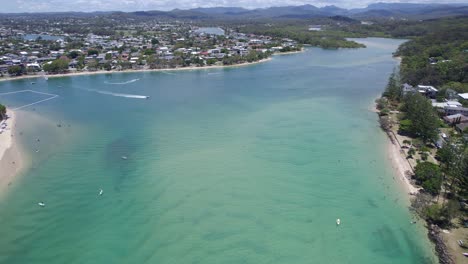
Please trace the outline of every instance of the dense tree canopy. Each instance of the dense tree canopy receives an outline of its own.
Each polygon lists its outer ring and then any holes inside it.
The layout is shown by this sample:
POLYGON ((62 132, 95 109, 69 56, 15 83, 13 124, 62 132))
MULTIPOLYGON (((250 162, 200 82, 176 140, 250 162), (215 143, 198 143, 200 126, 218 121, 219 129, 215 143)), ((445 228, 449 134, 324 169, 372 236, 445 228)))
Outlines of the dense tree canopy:
POLYGON ((417 164, 414 172, 416 181, 423 187, 425 191, 433 195, 437 195, 440 190, 442 182, 442 175, 439 168, 436 164, 428 162, 422 162, 417 164))
POLYGON ((8 73, 13 76, 18 76, 22 75, 23 72, 23 68, 21 66, 15 65, 8 68, 8 73))
POLYGON ((405 119, 410 121, 407 125, 407 132, 415 136, 419 137, 425 142, 434 141, 438 139, 438 135, 437 130, 439 126, 439 122, 438 117, 429 100, 422 95, 418 93, 411 93, 406 95, 403 101, 403 109, 402 109, 405 113, 405 119))
POLYGON ((429 21, 423 24, 429 32, 403 44, 399 48, 396 55, 403 56, 402 63, 402 76, 403 82, 407 82, 413 85, 422 84, 441 85, 449 82, 460 83, 468 83, 468 17, 460 17, 458 18, 442 19, 433 21, 429 21))
POLYGON ((68 69, 69 64, 68 60, 62 58, 60 59, 54 60, 53 62, 45 64, 43 67, 43 70, 50 73, 57 73, 66 72, 68 69))
POLYGON ((397 71, 394 71, 389 78, 389 80, 383 95, 385 97, 392 101, 400 101, 402 98, 403 94, 401 86, 400 81, 399 75, 397 71))

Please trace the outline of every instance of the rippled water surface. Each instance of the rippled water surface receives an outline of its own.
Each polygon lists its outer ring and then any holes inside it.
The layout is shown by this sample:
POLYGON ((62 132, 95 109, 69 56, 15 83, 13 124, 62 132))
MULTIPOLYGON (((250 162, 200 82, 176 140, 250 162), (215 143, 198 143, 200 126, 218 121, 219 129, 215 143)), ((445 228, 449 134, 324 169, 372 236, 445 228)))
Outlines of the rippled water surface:
MULTIPOLYGON (((375 114, 369 111, 373 100, 379 95, 397 62, 391 55, 402 41, 386 39, 365 39, 368 48, 353 50, 324 50, 309 47, 304 53, 274 57, 272 61, 247 67, 191 71, 113 74, 44 79, 0 83, 0 93, 28 89, 60 96, 18 111, 18 136, 30 155, 31 167, 13 181, 0 201, 0 263, 339 263, 431 263, 433 255, 423 229, 411 224, 401 188, 394 181, 385 154, 386 139, 378 128, 375 114), (36 204, 43 200, 47 205, 42 208, 36 204), (337 218, 342 219, 339 228, 335 222, 337 218)), ((12 108, 46 99, 48 95, 27 92, 0 96, 12 108)))

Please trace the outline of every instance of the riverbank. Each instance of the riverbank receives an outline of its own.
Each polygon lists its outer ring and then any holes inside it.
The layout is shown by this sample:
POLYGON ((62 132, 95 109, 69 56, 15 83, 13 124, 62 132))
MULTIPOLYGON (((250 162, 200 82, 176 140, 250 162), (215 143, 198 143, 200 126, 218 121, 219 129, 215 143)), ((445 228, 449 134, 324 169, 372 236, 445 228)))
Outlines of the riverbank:
POLYGON ((15 133, 16 127, 16 113, 11 110, 8 110, 7 115, 8 115, 8 119, 1 122, 6 124, 6 128, 2 129, 2 133, 0 135, 0 190, 10 185, 12 180, 21 170, 23 168, 24 162, 20 149, 19 143, 17 142, 15 133))
POLYGON ((140 69, 136 70, 132 69, 126 70, 115 70, 107 71, 103 70, 97 71, 73 72, 60 74, 34 75, 25 75, 16 77, 12 77, 0 78, 0 81, 8 81, 25 79, 40 78, 45 78, 43 77, 52 78, 69 77, 73 76, 94 75, 104 74, 121 73, 126 73, 149 72, 155 72, 178 71, 205 70, 211 69, 232 68, 249 66, 266 62, 271 60, 272 58, 268 58, 253 62, 248 62, 232 65, 216 65, 212 66, 192 67, 169 68, 163 69, 140 69))
POLYGON ((412 184, 410 180, 411 175, 413 174, 413 170, 406 158, 405 152, 401 148, 401 143, 396 136, 393 135, 393 130, 387 133, 389 138, 387 146, 387 154, 392 165, 396 179, 404 188, 408 195, 408 200, 410 197, 419 193, 420 189, 412 184))
MULTIPOLYGON (((395 175, 394 179, 401 183, 402 186, 407 194, 408 202, 411 203, 411 197, 418 194, 423 189, 412 184, 411 177, 414 173, 413 167, 415 166, 415 158, 421 158, 419 157, 412 157, 413 164, 407 159, 408 153, 403 147, 404 146, 403 142, 406 140, 410 141, 411 139, 398 134, 398 126, 392 121, 397 119, 396 112, 392 112, 387 117, 387 123, 394 123, 390 125, 383 125, 382 118, 383 117, 379 116, 381 126, 388 136, 387 149, 388 156, 395 175)), ((425 222, 428 236, 435 248, 435 252, 439 260, 439 263, 447 264, 460 263, 458 262, 453 262, 454 259, 461 259, 461 257, 456 255, 460 249, 453 245, 453 241, 450 243, 448 238, 444 232, 440 232, 440 228, 431 225, 427 222, 425 222)), ((374 109, 376 113, 380 112, 376 109, 374 109)), ((415 156, 419 154, 414 154, 415 156)))
MULTIPOLYGON (((409 202, 411 196, 415 196, 419 192, 421 188, 415 186, 411 183, 410 178, 413 173, 413 169, 412 167, 406 158, 406 155, 402 148, 402 143, 395 134, 395 132, 391 129, 387 130, 383 129, 387 136, 386 154, 393 171, 395 178, 399 183, 407 194, 406 196, 409 202)), ((372 108, 368 109, 372 112, 380 114, 375 103, 372 108)))

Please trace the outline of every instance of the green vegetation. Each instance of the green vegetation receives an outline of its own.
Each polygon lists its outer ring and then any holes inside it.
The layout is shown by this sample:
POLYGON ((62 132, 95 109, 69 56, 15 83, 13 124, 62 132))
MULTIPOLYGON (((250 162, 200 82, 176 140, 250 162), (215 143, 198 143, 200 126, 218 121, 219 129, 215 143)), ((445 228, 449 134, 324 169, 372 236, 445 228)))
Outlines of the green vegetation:
POLYGON ((421 185, 424 189, 424 190, 433 195, 437 195, 440 191, 442 180, 442 174, 439 168, 436 164, 429 162, 420 162, 415 168, 414 173, 414 177, 419 185, 421 185))
MULTIPOLYGON (((406 90, 404 95, 402 83, 407 83, 414 86, 419 84, 434 85, 439 91, 435 97, 437 101, 442 102, 449 99, 457 98, 457 93, 468 91, 468 17, 457 17, 418 22, 398 22, 393 29, 384 31, 390 36, 397 34, 413 35, 409 41, 401 45, 395 55, 402 57, 400 71, 393 73, 382 96, 377 102, 381 117, 380 123, 392 111, 400 111, 395 116, 394 124, 398 124, 398 133, 412 138, 403 142, 407 157, 412 162, 416 162, 413 178, 424 190, 412 200, 412 208, 429 223, 445 227, 449 227, 457 223, 453 220, 458 217, 463 221, 468 217, 468 151, 466 137, 449 126, 444 124, 428 98, 416 90, 406 90), (441 142, 442 147, 436 151, 435 142, 441 142), (447 135, 442 141, 440 128, 447 135), (406 29, 402 30, 402 25, 408 25, 406 29), (437 153, 434 160, 433 153, 437 153)), ((385 29, 389 24, 379 24, 368 28, 376 33, 379 29, 385 29)), ((459 100, 462 104, 467 105, 467 101, 459 100)), ((387 130, 392 127, 386 126, 387 130)))
POLYGON ((402 64, 401 68, 402 82, 406 82, 413 85, 421 84, 444 85, 459 92, 468 92, 468 73, 467 69, 468 57, 468 17, 458 17, 460 18, 441 19, 427 22, 422 25, 427 33, 401 45, 395 55, 402 56, 402 64))
POLYGON ((382 96, 388 99, 392 102, 398 102, 403 98, 403 94, 400 82, 399 73, 396 71, 394 71, 389 78, 389 80, 385 90, 382 96))
POLYGON ((0 104, 0 120, 1 120, 5 119, 6 115, 6 107, 4 105, 0 104))
POLYGON ((301 44, 303 44, 320 47, 326 49, 349 48, 363 48, 365 45, 352 41, 346 39, 346 37, 352 37, 352 34, 335 30, 313 31, 309 31, 307 26, 302 21, 297 23, 278 23, 273 25, 269 24, 249 24, 242 27, 238 28, 239 31, 258 35, 265 35, 282 38, 288 38, 296 41, 301 44))
POLYGON ((15 65, 8 68, 8 73, 12 76, 19 76, 23 74, 24 70, 21 66, 15 65))
POLYGON ((46 64, 43 66, 43 70, 50 73, 62 73, 67 71, 68 69, 68 65, 69 63, 67 59, 63 58, 52 61, 51 63, 46 64))
POLYGON ((439 126, 439 119, 436 112, 433 108, 431 102, 427 98, 422 95, 418 93, 410 93, 404 97, 403 101, 403 105, 401 110, 404 112, 403 120, 407 120, 400 128, 401 132, 409 134, 409 135, 421 138, 425 142, 433 142, 438 139, 438 135, 437 130, 439 126))

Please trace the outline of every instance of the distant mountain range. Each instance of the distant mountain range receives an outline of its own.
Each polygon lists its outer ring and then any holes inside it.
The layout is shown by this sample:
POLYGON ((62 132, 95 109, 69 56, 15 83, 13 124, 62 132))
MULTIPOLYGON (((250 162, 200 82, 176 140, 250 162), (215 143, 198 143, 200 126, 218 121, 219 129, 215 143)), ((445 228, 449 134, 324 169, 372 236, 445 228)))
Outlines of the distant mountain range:
POLYGON ((468 4, 422 4, 400 3, 374 3, 365 8, 355 9, 344 9, 333 5, 322 7, 318 7, 311 5, 289 6, 249 9, 237 7, 226 7, 198 8, 186 10, 177 9, 165 12, 159 11, 134 12, 129 14, 141 16, 162 16, 176 18, 205 19, 227 19, 255 19, 278 18, 302 19, 319 17, 340 16, 346 16, 354 18, 390 18, 423 19, 452 16, 468 15, 468 4))
MULTIPOLYGON (((457 16, 468 15, 468 4, 423 4, 401 3, 374 3, 365 8, 353 9, 344 9, 333 5, 322 7, 318 7, 311 5, 289 6, 249 9, 238 7, 225 7, 197 8, 185 10, 177 9, 169 11, 153 11, 123 12, 105 12, 83 13, 72 12, 75 15, 102 14, 117 16, 152 17, 179 19, 201 19, 205 20, 218 19, 231 19, 235 20, 248 19, 301 19, 336 16, 345 16, 357 19, 388 18, 403 19, 426 19, 450 16, 457 16)), ((67 13, 59 13, 63 15, 67 13)))

